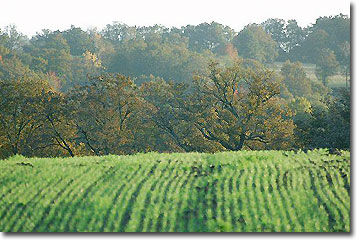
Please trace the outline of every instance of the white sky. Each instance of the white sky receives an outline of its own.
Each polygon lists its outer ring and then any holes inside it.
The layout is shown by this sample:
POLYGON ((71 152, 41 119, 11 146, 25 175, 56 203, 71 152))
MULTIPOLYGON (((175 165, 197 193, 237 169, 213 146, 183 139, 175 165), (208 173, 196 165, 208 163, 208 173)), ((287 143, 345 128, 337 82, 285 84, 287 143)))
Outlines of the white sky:
POLYGON ((237 31, 241 30, 244 26, 250 23, 260 23, 269 18, 296 19, 301 26, 306 26, 314 22, 320 16, 335 15, 341 13, 350 15, 350 1, 344 0, 250 0, 243 1, 227 0, 147 0, 128 0, 124 1, 116 0, 29 0, 1 0, 0 9, 0 29, 10 24, 15 24, 22 33, 31 36, 44 29, 58 30, 64 30, 69 28, 71 24, 81 28, 96 27, 100 29, 114 21, 119 21, 131 25, 146 25, 161 24, 169 27, 174 26, 179 27, 184 25, 215 21, 233 28, 237 31))

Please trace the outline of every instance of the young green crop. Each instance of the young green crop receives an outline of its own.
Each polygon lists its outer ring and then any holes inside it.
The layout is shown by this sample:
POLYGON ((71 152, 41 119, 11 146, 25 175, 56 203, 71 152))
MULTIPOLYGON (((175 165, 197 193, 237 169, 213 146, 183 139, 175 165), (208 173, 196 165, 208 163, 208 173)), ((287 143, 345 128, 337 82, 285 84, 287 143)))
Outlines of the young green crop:
POLYGON ((28 159, 20 156, 0 161, 0 231, 8 232, 23 231, 73 232, 80 231, 131 232, 135 231, 152 232, 256 232, 321 232, 350 231, 350 153, 343 151, 338 155, 330 154, 327 150, 322 149, 307 152, 281 151, 247 151, 210 154, 197 153, 175 154, 164 154, 152 153, 127 156, 118 156, 59 158, 28 159))

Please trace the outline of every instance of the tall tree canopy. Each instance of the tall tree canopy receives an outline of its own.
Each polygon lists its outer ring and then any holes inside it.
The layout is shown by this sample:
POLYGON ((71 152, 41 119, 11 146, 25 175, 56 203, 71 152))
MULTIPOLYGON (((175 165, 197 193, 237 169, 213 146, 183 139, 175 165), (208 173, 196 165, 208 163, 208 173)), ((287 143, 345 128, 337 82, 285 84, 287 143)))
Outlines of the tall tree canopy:
POLYGON ((293 19, 286 21, 282 19, 273 18, 267 20, 261 24, 266 32, 271 36, 274 41, 276 41, 279 49, 279 56, 276 60, 283 61, 289 59, 294 59, 298 58, 293 52, 302 45, 302 44, 306 38, 306 31, 298 25, 297 21, 293 19))
POLYGON ((331 50, 326 48, 327 49, 322 49, 317 59, 316 60, 316 76, 317 76, 319 80, 321 80, 324 86, 328 86, 328 77, 333 75, 336 74, 339 66, 339 64, 336 58, 334 51, 331 50))
POLYGON ((312 95, 312 90, 311 81, 306 75, 306 73, 301 63, 300 62, 292 63, 290 61, 286 61, 288 62, 285 62, 281 69, 281 74, 284 79, 284 83, 290 92, 296 97, 311 97, 312 95))
POLYGON ((262 68, 256 70, 248 67, 242 60, 230 67, 222 68, 214 62, 209 65, 209 74, 206 76, 199 76, 195 78, 196 90, 194 97, 194 106, 190 110, 196 110, 195 114, 197 118, 195 125, 205 138, 218 143, 228 150, 240 150, 245 146, 252 148, 258 147, 267 148, 271 144, 272 148, 279 147, 283 147, 291 144, 291 138, 294 127, 292 121, 289 117, 286 106, 278 97, 280 93, 280 86, 278 80, 273 72, 262 68))
POLYGON ((277 43, 272 39, 270 35, 266 33, 262 27, 256 24, 252 24, 247 26, 236 35, 233 40, 233 43, 236 48, 239 55, 244 58, 254 59, 263 63, 270 62, 274 61, 278 54, 277 43))
POLYGON ((174 30, 172 31, 180 32, 182 36, 188 37, 189 41, 189 48, 194 51, 201 52, 205 50, 209 50, 217 54, 224 54, 226 46, 233 38, 235 34, 235 31, 229 27, 215 22, 209 23, 202 23, 196 26, 192 25, 188 25, 178 30, 174 30))
POLYGON ((313 63, 315 62, 320 52, 324 49, 329 49, 335 53, 337 60, 341 62, 343 58, 350 58, 343 56, 341 46, 346 42, 350 43, 350 18, 345 15, 339 14, 339 15, 327 17, 321 17, 317 19, 316 23, 309 28, 309 34, 304 42, 303 46, 303 50, 306 55, 306 60, 313 63))

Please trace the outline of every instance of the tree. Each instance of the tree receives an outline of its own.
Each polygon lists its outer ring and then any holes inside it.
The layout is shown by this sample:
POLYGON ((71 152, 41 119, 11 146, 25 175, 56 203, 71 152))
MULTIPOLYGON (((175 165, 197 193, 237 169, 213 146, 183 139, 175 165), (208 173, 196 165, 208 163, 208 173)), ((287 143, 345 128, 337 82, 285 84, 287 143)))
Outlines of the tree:
POLYGON ((308 62, 315 63, 318 57, 321 53, 323 49, 329 49, 334 52, 336 58, 339 62, 343 61, 344 56, 342 52, 341 47, 346 42, 350 43, 350 19, 348 16, 340 14, 340 15, 325 17, 321 17, 316 20, 316 23, 311 26, 307 29, 308 35, 305 40, 300 51, 300 55, 302 51, 302 56, 306 58, 303 59, 308 62))
POLYGON ((336 57, 333 51, 329 49, 322 49, 318 56, 316 60, 316 75, 319 80, 321 80, 324 86, 328 86, 328 77, 333 75, 337 73, 337 69, 339 65, 339 64, 336 59, 336 57))
POLYGON ((136 87, 133 81, 129 78, 119 74, 115 75, 108 74, 92 78, 88 84, 84 86, 80 86, 73 90, 69 94, 69 104, 75 109, 74 116, 75 124, 77 128, 79 136, 77 142, 85 144, 87 148, 95 155, 106 154, 125 154, 133 152, 133 139, 131 131, 132 125, 136 125, 136 113, 140 108, 140 98, 136 92, 136 87))
POLYGON ((302 46, 306 36, 306 31, 299 26, 296 20, 290 20, 286 21, 282 19, 269 19, 261 24, 266 32, 270 35, 273 40, 277 42, 279 50, 279 56, 277 59, 282 61, 288 59, 295 59, 300 60, 302 59, 295 55, 297 54, 295 50, 302 46))
POLYGON ((326 49, 329 44, 328 45, 329 39, 329 34, 325 31, 321 29, 310 33, 309 35, 304 42, 301 51, 304 58, 303 61, 305 61, 311 63, 316 63, 323 49, 326 49))
POLYGON ((92 77, 101 75, 105 72, 105 68, 102 64, 102 62, 99 57, 95 54, 88 51, 86 51, 80 56, 76 56, 72 58, 71 67, 71 79, 67 81, 66 85, 63 85, 62 90, 66 90, 77 85, 84 85, 87 81, 88 77, 92 77))
POLYGON ((41 105, 39 105, 38 112, 42 123, 41 132, 35 137, 37 145, 35 150, 39 149, 42 150, 50 147, 51 149, 47 149, 47 156, 55 153, 57 155, 63 155, 67 154, 73 157, 77 154, 75 152, 76 146, 75 141, 77 132, 73 117, 74 111, 67 103, 65 95, 61 93, 51 90, 47 91, 43 90, 40 96, 41 105), (59 152, 53 147, 58 147, 67 153, 64 154, 63 152, 59 152))
POLYGON ((284 82, 289 91, 296 97, 311 97, 312 95, 311 84, 311 80, 307 77, 302 65, 300 62, 292 63, 288 61, 283 64, 283 65, 281 69, 281 74, 284 79, 284 82))
POLYGON ((207 142, 194 125, 193 113, 185 106, 189 104, 189 96, 192 95, 188 84, 182 83, 167 82, 163 80, 155 80, 148 82, 144 82, 141 87, 141 93, 147 103, 146 119, 151 125, 158 128, 158 131, 155 131, 158 136, 162 137, 162 141, 160 147, 155 147, 159 151, 180 151, 184 152, 199 151, 213 151, 213 146, 207 142))
MULTIPOLYGON (((173 80, 179 82, 186 80, 191 80, 194 71, 200 70, 206 66, 207 57, 206 54, 201 54, 190 51, 184 43, 178 44, 164 39, 159 41, 152 38, 145 39, 141 38, 135 38, 121 44, 114 55, 108 68, 108 71, 112 73, 121 73, 128 76, 137 77, 143 75, 148 76, 150 75, 159 76, 167 80, 173 80)), ((211 56, 211 52, 209 51, 208 55, 211 56)))
POLYGON ((103 37, 97 30, 98 29, 94 28, 88 30, 89 35, 94 45, 94 49, 97 50, 93 53, 96 54, 103 64, 105 68, 110 65, 109 64, 113 54, 115 53, 115 48, 113 44, 108 40, 103 37))
POLYGON ((350 112, 351 108, 350 103, 350 90, 346 88, 338 89, 333 95, 335 96, 328 96, 323 99, 321 103, 317 104, 311 104, 310 110, 300 116, 297 113, 295 121, 297 126, 296 131, 297 140, 301 140, 302 146, 301 148, 327 148, 350 149, 350 112))
POLYGON ((189 39, 189 49, 193 51, 200 52, 205 50, 209 50, 216 54, 220 55, 225 54, 225 50, 226 46, 233 38, 235 34, 234 30, 227 26, 222 26, 224 25, 214 22, 209 23, 202 23, 198 25, 194 26, 192 25, 188 25, 184 27, 177 31, 181 33, 181 34, 189 39))
POLYGON ((286 38, 286 34, 285 30, 286 24, 285 20, 273 18, 274 19, 269 19, 264 22, 261 24, 264 28, 265 32, 271 35, 272 39, 278 43, 279 43, 279 48, 280 46, 283 50, 285 48, 286 38))
POLYGON ((196 116, 195 126, 202 134, 208 140, 219 143, 224 148, 230 150, 240 150, 245 146, 251 149, 258 148, 285 148, 290 146, 294 126, 287 110, 286 104, 281 102, 278 96, 280 93, 280 84, 273 72, 265 69, 261 69, 255 70, 246 66, 241 60, 231 67, 224 68, 220 68, 216 62, 210 63, 208 76, 197 76, 194 81, 196 90, 193 98, 191 110, 194 110, 194 116, 196 116))
POLYGON ((240 57, 254 59, 258 61, 263 63, 268 62, 273 62, 278 55, 277 43, 272 39, 270 35, 266 33, 262 27, 256 24, 252 24, 247 26, 236 35, 233 40, 233 43, 236 48, 238 53, 240 57))
POLYGON ((294 132, 295 140, 294 144, 294 148, 301 149, 305 149, 310 148, 310 144, 314 137, 312 132, 313 110, 313 106, 309 100, 304 97, 296 97, 291 101, 289 105, 293 113, 293 121, 295 125, 294 132))
POLYGON ((29 66, 22 62, 20 58, 15 55, 11 54, 3 56, 0 61, 0 79, 5 80, 15 80, 36 79, 40 79, 41 75, 41 73, 35 71, 30 68, 29 67, 29 66))
POLYGON ((96 51, 95 47, 94 43, 95 44, 91 38, 91 36, 80 28, 78 28, 71 24, 71 28, 63 32, 62 31, 62 35, 67 42, 70 48, 70 54, 74 56, 80 56, 87 51, 94 53, 96 51))
POLYGON ((336 58, 340 61, 341 56, 341 52, 340 45, 347 41, 350 43, 350 19, 347 15, 339 14, 340 15, 325 17, 321 17, 317 19, 315 24, 312 26, 311 31, 314 32, 321 30, 326 32, 328 35, 328 43, 326 47, 333 51, 336 56, 336 58))
POLYGON ((119 43, 123 41, 128 41, 128 40, 136 38, 137 32, 136 27, 130 27, 125 24, 117 22, 113 22, 112 24, 108 24, 101 32, 101 34, 104 38, 105 39, 110 41, 113 43, 119 43))
POLYGON ((0 41, 2 38, 2 42, 1 40, 0 45, 2 45, 10 50, 19 50, 25 45, 28 40, 26 36, 25 36, 16 29, 18 28, 14 25, 8 25, 10 26, 6 26, 2 32, 0 30, 0 41))
POLYGON ((280 53, 279 57, 284 56, 285 52, 288 52, 287 42, 286 28, 286 24, 285 20, 281 19, 269 19, 267 20, 261 24, 267 34, 269 34, 273 40, 278 43, 277 44, 278 52, 280 53))
POLYGON ((43 125, 38 110, 41 104, 40 99, 41 91, 50 87, 43 81, 27 79, 28 80, 0 80, 0 135, 3 141, 2 145, 5 151, 1 152, 14 155, 19 154, 31 155, 33 147, 31 141, 34 135, 43 125))
POLYGON ((193 151, 189 141, 190 135, 192 132, 191 125, 188 125, 189 117, 182 112, 180 107, 183 105, 183 101, 185 98, 185 90, 188 88, 183 84, 177 84, 170 82, 168 83, 163 80, 159 80, 142 83, 141 90, 142 95, 149 105, 148 108, 148 115, 147 120, 164 132, 168 137, 164 140, 169 140, 174 143, 175 149, 178 147, 184 151, 193 151))
POLYGON ((350 67, 351 65, 350 60, 351 62, 350 55, 351 55, 350 44, 348 41, 346 41, 341 44, 340 45, 339 47, 341 51, 340 54, 341 52, 340 62, 339 60, 343 74, 345 74, 345 78, 346 86, 348 85, 348 77, 350 73, 350 67))
POLYGON ((296 47, 302 46, 303 43, 306 37, 306 31, 298 25, 297 21, 293 19, 294 20, 288 20, 286 26, 285 30, 286 34, 286 41, 287 39, 286 47, 285 51, 289 52, 296 47))
POLYGON ((72 79, 71 72, 71 65, 72 57, 70 53, 70 48, 67 42, 59 31, 52 32, 49 30, 43 30, 43 32, 38 34, 31 39, 30 44, 23 47, 24 51, 32 56, 30 67, 32 69, 46 73, 54 73, 61 81, 63 86, 72 79))

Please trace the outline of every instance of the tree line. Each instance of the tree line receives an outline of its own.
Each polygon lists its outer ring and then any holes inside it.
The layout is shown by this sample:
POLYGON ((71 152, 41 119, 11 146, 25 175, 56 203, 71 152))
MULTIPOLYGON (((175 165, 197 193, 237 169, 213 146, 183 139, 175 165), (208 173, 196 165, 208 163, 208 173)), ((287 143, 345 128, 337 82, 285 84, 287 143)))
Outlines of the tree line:
POLYGON ((121 23, 115 22, 100 30, 94 29, 83 30, 75 26, 63 31, 44 30, 29 39, 18 31, 15 26, 11 25, 0 31, 0 79, 15 79, 34 76, 47 80, 59 90, 65 91, 74 86, 83 84, 86 80, 88 75, 100 75, 106 73, 119 73, 134 78, 137 84, 148 80, 149 74, 168 80, 191 82, 193 72, 205 69, 209 59, 215 59, 219 62, 229 64, 237 57, 254 59, 260 62, 269 64, 275 61, 283 62, 287 60, 294 62, 311 63, 316 64, 318 77, 326 86, 330 75, 340 72, 344 73, 347 82, 350 74, 350 17, 340 14, 335 16, 323 17, 318 18, 314 24, 304 28, 299 26, 296 20, 269 19, 261 24, 249 24, 238 32, 229 27, 215 22, 184 26, 180 28, 169 28, 159 25, 145 27, 141 26, 131 26, 121 23))
POLYGON ((159 25, 144 27, 129 26, 116 22, 99 31, 95 29, 83 30, 74 26, 64 31, 44 30, 30 39, 18 32, 14 26, 9 26, 0 32, 0 158, 18 154, 29 156, 64 156, 118 154, 131 154, 139 152, 214 152, 227 150, 292 149, 335 148, 350 149, 350 90, 346 88, 336 88, 328 86, 328 78, 341 70, 348 83, 350 70, 350 18, 341 15, 319 18, 316 23, 306 28, 300 28, 295 20, 270 19, 261 24, 250 24, 237 33, 229 27, 214 22, 169 29, 159 25), (318 80, 310 80, 301 62, 315 63, 318 80), (275 72, 271 66, 274 61, 283 61, 281 70, 275 72))
MULTIPOLYGON (((206 72, 194 75, 192 83, 167 81, 154 77, 149 81, 137 84, 129 77, 119 74, 108 74, 92 77, 83 85, 75 87, 66 92, 58 92, 46 82, 38 79, 12 80, 0 80, 0 156, 5 157, 18 154, 29 156, 64 156, 87 155, 125 154, 154 151, 161 152, 214 152, 227 150, 302 149, 325 147, 342 148, 349 148, 350 118, 350 98, 348 89, 339 89, 337 96, 331 95, 326 100, 310 102, 299 90, 289 99, 286 93, 283 79, 285 75, 295 75, 298 79, 297 73, 304 72, 299 63, 285 63, 280 75, 256 61, 248 59, 238 59, 230 66, 223 66, 213 61, 209 63, 206 72)), ((319 95, 313 90, 312 97, 319 95)))

